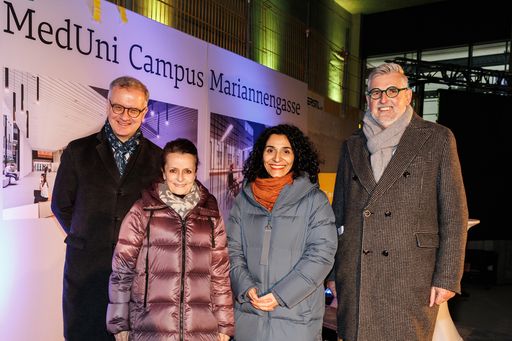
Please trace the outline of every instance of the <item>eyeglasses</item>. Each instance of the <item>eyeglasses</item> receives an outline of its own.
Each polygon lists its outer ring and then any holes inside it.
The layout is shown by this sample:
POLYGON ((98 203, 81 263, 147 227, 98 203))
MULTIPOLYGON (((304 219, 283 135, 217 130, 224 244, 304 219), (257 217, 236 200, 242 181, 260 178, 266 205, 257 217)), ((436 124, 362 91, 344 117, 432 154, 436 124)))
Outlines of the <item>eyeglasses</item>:
POLYGON ((401 91, 409 89, 408 87, 400 88, 398 88, 394 86, 391 86, 384 90, 378 88, 374 88, 368 91, 367 91, 366 95, 375 100, 381 98, 383 93, 385 93, 388 98, 393 98, 398 96, 401 91))
POLYGON ((131 118, 137 118, 142 112, 146 110, 147 107, 142 109, 134 108, 128 108, 123 106, 119 104, 113 104, 109 98, 109 101, 111 108, 113 112, 114 113, 118 115, 122 115, 125 111, 126 110, 131 118))

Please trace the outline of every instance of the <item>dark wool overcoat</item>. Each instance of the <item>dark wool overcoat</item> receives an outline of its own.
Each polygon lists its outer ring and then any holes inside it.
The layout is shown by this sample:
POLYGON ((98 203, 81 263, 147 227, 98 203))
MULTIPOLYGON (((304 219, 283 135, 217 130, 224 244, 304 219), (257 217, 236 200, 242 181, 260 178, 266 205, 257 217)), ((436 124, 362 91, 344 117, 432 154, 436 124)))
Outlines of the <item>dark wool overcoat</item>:
POLYGON ((339 237, 335 266, 336 282, 339 308, 337 318, 339 336, 345 341, 403 340, 408 341, 420 340, 431 341, 438 308, 428 308, 431 287, 436 286, 460 293, 460 281, 462 276, 468 214, 465 194, 454 136, 448 128, 424 120, 414 114, 405 131, 391 160, 378 183, 374 179, 365 135, 360 129, 344 143, 336 180, 333 203, 337 227, 343 226, 343 233, 339 237))
POLYGON ((64 335, 67 340, 114 340, 106 329, 106 312, 108 301, 108 286, 113 250, 117 240, 121 222, 123 218, 133 204, 141 196, 141 190, 149 186, 154 179, 161 175, 160 166, 161 149, 143 137, 137 149, 130 158, 123 176, 119 174, 110 145, 102 132, 72 141, 63 152, 56 178, 52 198, 52 210, 67 235, 65 242, 67 244, 64 273, 63 294, 64 335))

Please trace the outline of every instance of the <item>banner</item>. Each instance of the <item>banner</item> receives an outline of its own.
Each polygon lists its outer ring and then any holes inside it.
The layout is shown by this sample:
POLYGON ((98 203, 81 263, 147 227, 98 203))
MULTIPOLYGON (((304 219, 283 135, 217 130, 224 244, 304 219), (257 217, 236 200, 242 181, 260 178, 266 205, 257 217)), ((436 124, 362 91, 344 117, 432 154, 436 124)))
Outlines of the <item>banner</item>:
POLYGON ((2 122, 2 186, 0 190, 1 225, 0 232, 0 266, 3 278, 0 282, 0 340, 62 340, 62 313, 61 309, 62 273, 64 258, 64 234, 50 210, 51 197, 46 201, 36 198, 42 173, 46 173, 51 193, 61 153, 70 141, 97 132, 106 121, 108 86, 112 80, 125 74, 136 77, 146 84, 150 91, 149 111, 142 126, 143 134, 160 146, 177 137, 186 137, 198 145, 200 162, 198 177, 218 199, 222 212, 226 215, 240 189, 242 165, 258 135, 265 127, 283 122, 292 123, 307 131, 307 85, 249 60, 107 2, 98 0, 2 0, 0 4, 0 111, 2 122))
MULTIPOLYGON (((0 3, 0 57, 1 76, 0 108, 3 119, 3 191, 11 200, 4 194, 2 207, 7 208, 31 203, 31 194, 37 185, 38 172, 46 169, 54 172, 58 167, 60 151, 72 140, 97 132, 106 120, 108 85, 113 79, 123 75, 136 77, 146 84, 150 91, 149 112, 141 128, 145 136, 160 146, 177 137, 187 137, 197 145, 202 166, 197 174, 200 180, 213 186, 212 174, 227 173, 231 167, 239 171, 252 146, 239 147, 240 143, 231 138, 217 139, 212 132, 212 114, 238 120, 252 142, 258 137, 252 135, 258 126, 270 126, 285 122, 294 124, 307 132, 307 85, 252 61, 129 11, 122 10, 107 1, 59 0, 48 1, 6 0, 0 3), (39 152, 52 153, 54 160, 36 158, 39 152), (6 167, 14 175, 6 176, 6 167)), ((227 191, 224 185, 215 196, 227 191)))

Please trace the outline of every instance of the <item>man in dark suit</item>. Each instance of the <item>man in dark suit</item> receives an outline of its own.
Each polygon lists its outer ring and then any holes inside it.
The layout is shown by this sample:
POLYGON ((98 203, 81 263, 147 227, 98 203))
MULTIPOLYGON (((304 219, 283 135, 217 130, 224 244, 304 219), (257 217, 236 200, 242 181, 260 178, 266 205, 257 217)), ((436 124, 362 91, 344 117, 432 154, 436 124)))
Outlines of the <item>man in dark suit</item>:
POLYGON ((107 120, 99 132, 70 142, 63 152, 55 181, 51 208, 67 235, 65 242, 67 246, 64 272, 63 295, 64 337, 69 341, 82 340, 87 341, 114 340, 113 336, 107 332, 105 319, 108 300, 108 286, 113 250, 117 240, 121 221, 131 206, 140 196, 140 191, 151 183, 156 177, 161 176, 160 165, 161 149, 142 136, 140 127, 148 109, 149 93, 145 85, 138 80, 131 77, 119 77, 110 84, 106 108, 107 112, 107 120))
POLYGON ((369 110, 365 114, 362 127, 344 143, 338 168, 333 201, 333 205, 339 237, 335 265, 335 289, 332 282, 328 283, 331 290, 337 289, 338 307, 337 319, 339 336, 345 341, 394 340, 431 341, 439 306, 460 291, 460 281, 462 276, 468 216, 466 199, 454 136, 448 128, 424 120, 414 113, 411 106, 412 92, 401 66, 390 63, 378 66, 369 74, 367 97, 369 110))

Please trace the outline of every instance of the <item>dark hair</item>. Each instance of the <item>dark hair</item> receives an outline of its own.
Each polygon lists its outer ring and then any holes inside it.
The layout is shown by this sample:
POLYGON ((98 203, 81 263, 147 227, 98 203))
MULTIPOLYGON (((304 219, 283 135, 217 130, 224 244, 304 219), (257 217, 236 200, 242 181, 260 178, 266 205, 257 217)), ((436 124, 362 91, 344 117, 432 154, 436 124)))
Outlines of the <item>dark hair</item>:
POLYGON ((289 141, 294 154, 294 162, 291 170, 293 174, 294 179, 305 173, 309 174, 309 178, 312 183, 318 183, 319 166, 320 162, 316 149, 308 137, 304 135, 300 129, 292 125, 284 124, 279 125, 267 128, 262 132, 254 144, 253 149, 250 153, 248 159, 244 162, 243 173, 246 179, 250 182, 254 181, 257 177, 262 178, 266 178, 270 177, 263 164, 263 154, 267 141, 272 134, 285 135, 289 141))
POLYGON ((196 163, 196 171, 198 166, 199 162, 197 149, 193 142, 187 139, 183 138, 178 138, 167 143, 164 148, 162 153, 161 162, 161 168, 164 169, 166 161, 167 154, 174 153, 191 154, 195 157, 196 163))

